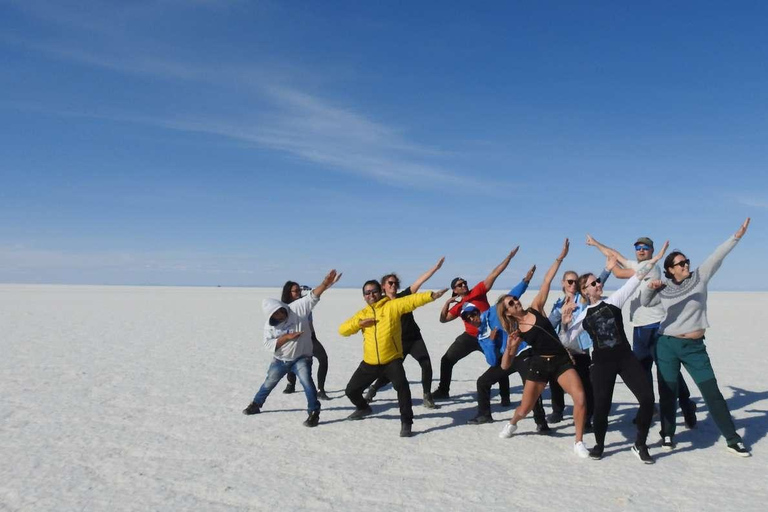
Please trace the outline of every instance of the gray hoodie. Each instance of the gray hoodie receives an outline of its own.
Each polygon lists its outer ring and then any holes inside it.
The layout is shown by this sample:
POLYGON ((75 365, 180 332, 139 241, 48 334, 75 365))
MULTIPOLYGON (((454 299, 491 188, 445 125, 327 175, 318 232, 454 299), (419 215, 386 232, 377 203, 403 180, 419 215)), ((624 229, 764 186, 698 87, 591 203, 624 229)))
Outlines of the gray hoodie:
POLYGON ((271 351, 276 359, 283 361, 292 361, 303 356, 312 356, 312 348, 310 314, 315 305, 319 302, 319 298, 311 292, 289 304, 284 303, 275 299, 265 299, 261 304, 266 318, 264 332, 264 343, 267 349, 271 351), (274 313, 283 307, 288 314, 286 320, 274 326, 270 325, 269 320, 274 313), (287 342, 280 347, 276 348, 277 339, 284 334, 300 331, 304 333, 298 338, 287 342))

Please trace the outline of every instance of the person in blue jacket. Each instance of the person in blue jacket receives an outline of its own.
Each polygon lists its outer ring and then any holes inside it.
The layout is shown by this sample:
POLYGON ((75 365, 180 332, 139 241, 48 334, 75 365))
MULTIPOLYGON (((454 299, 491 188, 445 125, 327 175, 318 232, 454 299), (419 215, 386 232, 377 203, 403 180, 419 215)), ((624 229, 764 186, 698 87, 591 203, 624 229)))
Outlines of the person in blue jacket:
MULTIPOLYGON (((480 314, 479 310, 472 304, 465 304, 462 310, 462 317, 467 321, 475 323, 478 327, 478 342, 490 366, 488 370, 477 379, 478 414, 467 422, 471 424, 481 424, 488 423, 493 421, 490 408, 490 397, 493 384, 515 372, 519 373, 524 384, 527 376, 530 348, 525 342, 521 343, 517 351, 511 367, 507 370, 501 369, 501 358, 506 348, 508 336, 501 324, 498 313, 498 304, 502 302, 505 297, 513 296, 518 298, 524 294, 536 269, 535 264, 521 282, 500 298, 495 306, 480 314)), ((534 407, 534 417, 538 432, 545 433, 551 431, 547 425, 542 401, 540 396, 534 407)))

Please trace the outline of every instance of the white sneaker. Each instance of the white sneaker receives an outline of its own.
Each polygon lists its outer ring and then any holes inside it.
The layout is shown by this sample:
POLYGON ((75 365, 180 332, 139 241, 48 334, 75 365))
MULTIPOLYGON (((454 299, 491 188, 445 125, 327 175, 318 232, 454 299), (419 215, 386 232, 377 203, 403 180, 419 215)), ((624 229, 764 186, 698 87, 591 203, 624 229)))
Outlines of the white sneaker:
POLYGON ((574 442, 574 446, 573 450, 575 454, 581 458, 585 458, 584 459, 589 457, 589 451, 582 441, 580 441, 575 443, 574 442))
POLYGON ((517 429, 517 425, 514 425, 508 422, 507 422, 504 427, 502 431, 499 433, 499 437, 503 439, 506 438, 511 438, 514 433, 517 429))

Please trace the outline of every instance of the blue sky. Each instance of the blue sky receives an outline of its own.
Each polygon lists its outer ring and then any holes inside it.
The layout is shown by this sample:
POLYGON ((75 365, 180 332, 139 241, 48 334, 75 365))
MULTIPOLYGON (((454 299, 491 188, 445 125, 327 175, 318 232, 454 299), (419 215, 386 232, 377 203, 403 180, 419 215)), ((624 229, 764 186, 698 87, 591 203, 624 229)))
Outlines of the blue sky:
POLYGON ((602 257, 583 243, 586 232, 631 256, 633 240, 644 235, 682 249, 696 266, 749 216, 754 220, 746 237, 728 259, 711 285, 716 289, 765 290, 768 213, 768 5, 764 3, 654 2, 635 4, 612 2, 302 2, 169 0, 97 2, 0 0, 0 178, 0 283, 46 283, 210 285, 281 285, 287 278, 314 285, 330 267, 344 271, 343 285, 351 287, 395 269, 408 282, 445 254, 447 263, 429 285, 445 287, 454 275, 478 281, 516 244, 522 248, 499 286, 511 285, 535 262, 542 273, 556 255, 565 236, 573 245, 565 266, 581 272, 600 268, 602 257))

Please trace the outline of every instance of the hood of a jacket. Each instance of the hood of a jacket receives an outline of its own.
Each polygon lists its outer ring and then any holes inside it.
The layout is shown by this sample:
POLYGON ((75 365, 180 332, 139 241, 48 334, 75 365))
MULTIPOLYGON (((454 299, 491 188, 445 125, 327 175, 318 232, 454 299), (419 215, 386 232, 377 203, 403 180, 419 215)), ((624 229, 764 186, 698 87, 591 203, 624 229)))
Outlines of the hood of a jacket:
POLYGON ((262 304, 263 312, 264 312, 267 324, 269 324, 272 316, 275 312, 282 308, 286 310, 286 313, 290 314, 290 309, 287 304, 275 299, 268 298, 263 300, 262 304))

